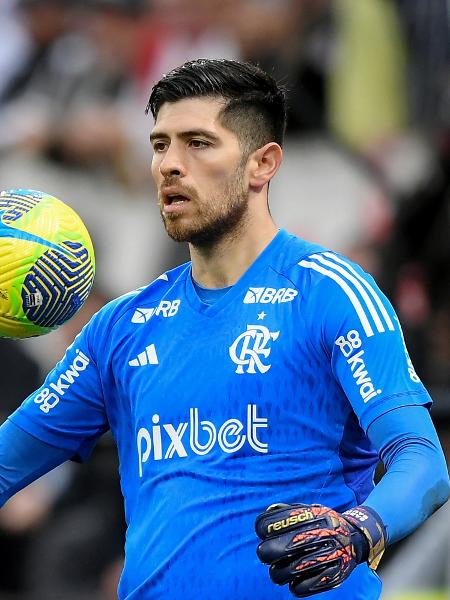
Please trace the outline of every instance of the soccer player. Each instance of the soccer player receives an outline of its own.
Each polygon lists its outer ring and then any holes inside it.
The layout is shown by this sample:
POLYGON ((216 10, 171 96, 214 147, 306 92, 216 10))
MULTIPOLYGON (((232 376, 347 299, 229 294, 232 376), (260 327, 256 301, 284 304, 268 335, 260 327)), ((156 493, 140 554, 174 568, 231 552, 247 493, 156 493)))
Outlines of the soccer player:
POLYGON ((92 318, 42 384, 0 428, 0 479, 2 500, 65 459, 85 461, 99 436, 111 428, 118 450, 127 525, 125 562, 118 593, 120 599, 223 600, 270 600, 306 597, 372 600, 380 597, 381 583, 374 570, 386 545, 410 533, 450 497, 447 467, 429 412, 431 399, 411 364, 395 312, 370 275, 344 257, 278 229, 268 209, 268 185, 280 166, 285 122, 285 95, 273 79, 254 65, 225 60, 195 60, 167 73, 153 88, 147 109, 154 115, 152 168, 164 227, 173 239, 188 242, 192 261, 161 275, 153 283, 110 302, 92 318), (386 474, 374 488, 374 470, 380 457, 385 464, 386 474))

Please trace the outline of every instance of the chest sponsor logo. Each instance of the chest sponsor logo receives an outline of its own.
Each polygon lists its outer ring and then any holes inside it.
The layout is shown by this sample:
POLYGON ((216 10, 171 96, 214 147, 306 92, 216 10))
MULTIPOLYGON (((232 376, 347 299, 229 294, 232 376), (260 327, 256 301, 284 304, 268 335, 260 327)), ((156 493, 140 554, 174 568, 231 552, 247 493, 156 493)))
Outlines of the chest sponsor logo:
POLYGON ((50 382, 48 387, 43 388, 38 392, 34 398, 34 402, 39 405, 40 410, 47 414, 52 409, 58 404, 60 400, 80 375, 88 366, 91 360, 82 352, 76 349, 76 356, 67 370, 61 374, 55 382, 50 382))
POLYGON ((366 367, 364 360, 364 349, 362 349, 362 342, 358 330, 351 330, 344 336, 340 336, 335 343, 340 349, 342 353, 347 360, 346 361, 349 366, 362 399, 365 403, 382 393, 382 389, 376 389, 366 367))
POLYGON ((272 366, 264 362, 268 359, 271 352, 270 342, 278 340, 279 335, 279 331, 272 332, 266 327, 262 325, 247 325, 247 330, 238 336, 229 349, 229 353, 230 357, 237 367, 235 372, 239 374, 247 373, 254 374, 257 372, 266 373, 272 366))
POLYGON ((264 304, 274 304, 292 302, 298 294, 298 291, 291 288, 284 288, 256 287, 250 287, 247 291, 244 297, 243 303, 248 304, 255 304, 259 303, 264 304))
POLYGON ((264 454, 268 452, 268 444, 263 442, 259 438, 259 430, 268 428, 268 419, 257 415, 257 405, 250 403, 247 407, 246 421, 242 421, 237 418, 231 418, 219 425, 208 420, 200 420, 198 407, 189 409, 189 420, 176 424, 160 424, 160 418, 159 414, 153 414, 151 429, 141 427, 137 433, 136 439, 138 459, 139 475, 142 479, 145 463, 150 460, 157 461, 178 458, 185 458, 193 454, 201 456, 208 455, 217 445, 225 454, 231 454, 240 450, 246 443, 256 452, 264 454))
POLYGON ((136 309, 133 314, 131 321, 133 323, 144 323, 148 321, 153 315, 162 317, 166 318, 173 317, 178 311, 181 301, 178 299, 170 301, 168 300, 163 300, 155 307, 148 308, 142 307, 136 309))

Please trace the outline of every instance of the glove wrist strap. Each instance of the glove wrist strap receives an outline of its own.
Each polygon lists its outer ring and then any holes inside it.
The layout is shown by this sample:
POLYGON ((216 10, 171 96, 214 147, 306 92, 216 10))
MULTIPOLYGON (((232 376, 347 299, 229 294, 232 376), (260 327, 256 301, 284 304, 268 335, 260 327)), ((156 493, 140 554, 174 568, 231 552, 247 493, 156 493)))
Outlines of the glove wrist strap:
POLYGON ((386 533, 385 528, 378 514, 371 508, 364 506, 358 506, 342 513, 342 516, 351 524, 362 532, 368 541, 369 545, 369 554, 367 560, 370 567, 375 570, 377 568, 385 549, 386 541, 386 533))

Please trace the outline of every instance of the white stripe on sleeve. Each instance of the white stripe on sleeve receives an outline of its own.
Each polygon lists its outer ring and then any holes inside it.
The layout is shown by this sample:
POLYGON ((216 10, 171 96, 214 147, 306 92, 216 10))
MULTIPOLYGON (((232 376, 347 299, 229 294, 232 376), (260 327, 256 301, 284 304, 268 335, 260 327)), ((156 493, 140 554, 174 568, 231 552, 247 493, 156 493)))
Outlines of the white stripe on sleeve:
POLYGON ((344 279, 334 271, 325 268, 315 262, 305 260, 301 260, 298 264, 301 266, 314 270, 334 280, 346 294, 353 306, 360 320, 364 330, 367 336, 370 337, 374 335, 374 332, 372 328, 361 303, 355 293, 344 279))
POLYGON ((330 252, 325 252, 324 255, 335 260, 337 262, 345 266, 348 270, 352 272, 356 278, 360 280, 370 293, 375 301, 387 325, 389 330, 394 331, 395 327, 381 299, 379 295, 376 291, 365 278, 360 275, 349 263, 330 252))
POLYGON ((325 259, 322 255, 314 254, 309 257, 314 258, 326 266, 331 268, 339 273, 353 284, 363 299, 376 326, 377 330, 381 333, 385 331, 385 328, 373 303, 366 291, 358 280, 343 267, 330 260, 325 259))

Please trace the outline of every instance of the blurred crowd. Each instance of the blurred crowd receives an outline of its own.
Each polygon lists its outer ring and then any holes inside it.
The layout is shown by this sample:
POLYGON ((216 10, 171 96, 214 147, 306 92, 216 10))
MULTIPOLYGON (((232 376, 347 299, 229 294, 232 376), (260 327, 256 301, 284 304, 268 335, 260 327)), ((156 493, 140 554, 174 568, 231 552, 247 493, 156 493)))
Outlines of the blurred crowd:
MULTIPOLYGON (((348 255, 370 271, 396 307, 415 366, 435 399, 433 416, 449 456, 450 446, 450 9, 447 0, 151 0, 2 0, 0 4, 0 188, 27 188, 43 190, 61 198, 80 213, 93 238, 97 260, 96 287, 82 311, 58 332, 21 342, 0 339, 0 391, 3 419, 35 388, 92 313, 111 298, 151 281, 163 271, 189 258, 187 248, 168 239, 162 228, 149 171, 151 118, 144 113, 151 85, 164 73, 186 60, 200 57, 245 59, 259 64, 285 85, 288 93, 289 115, 284 166, 271 187, 271 210, 279 226, 348 255)), ((114 447, 106 434, 85 466, 65 465, 16 496, 0 512, 0 600, 112 600, 121 563, 124 529, 114 447)), ((450 576, 450 559, 437 582, 443 587, 450 576)))

